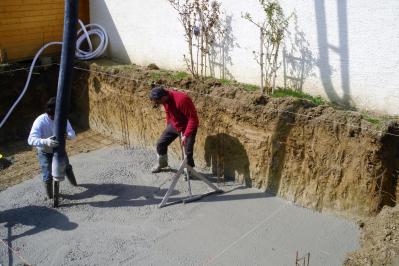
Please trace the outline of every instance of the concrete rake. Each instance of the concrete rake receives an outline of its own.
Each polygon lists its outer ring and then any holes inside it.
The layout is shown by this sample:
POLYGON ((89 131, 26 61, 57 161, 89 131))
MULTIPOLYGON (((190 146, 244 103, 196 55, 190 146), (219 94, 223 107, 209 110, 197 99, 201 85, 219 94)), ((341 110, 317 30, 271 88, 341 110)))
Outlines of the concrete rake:
POLYGON ((161 208, 173 204, 182 202, 183 204, 199 200, 207 196, 215 194, 220 194, 224 192, 224 191, 220 189, 209 181, 206 177, 199 173, 195 171, 192 167, 187 164, 187 158, 181 140, 181 135, 179 139, 182 152, 182 161, 178 170, 173 177, 172 182, 162 201, 158 207, 161 208), (183 199, 172 202, 167 202, 178 181, 184 172, 186 174, 189 193, 189 196, 183 199), (202 194, 196 195, 192 195, 190 176, 191 174, 197 178, 198 180, 202 181, 213 190, 209 192, 202 194))

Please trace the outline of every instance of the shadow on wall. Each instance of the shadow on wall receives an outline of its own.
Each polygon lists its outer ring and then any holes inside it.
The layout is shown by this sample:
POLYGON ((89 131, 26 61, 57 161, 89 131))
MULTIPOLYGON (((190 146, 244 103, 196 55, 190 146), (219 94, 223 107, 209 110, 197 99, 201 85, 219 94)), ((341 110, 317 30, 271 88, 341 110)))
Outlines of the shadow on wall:
POLYGON ((129 122, 129 112, 128 108, 126 104, 123 104, 124 99, 123 98, 119 98, 119 107, 120 107, 118 111, 121 128, 121 141, 125 149, 130 149, 131 147, 130 141, 129 122))
POLYGON ((349 57, 348 36, 347 9, 347 0, 336 0, 337 6, 339 41, 339 45, 335 46, 329 43, 328 40, 325 0, 315 0, 315 12, 316 16, 318 40, 319 56, 319 60, 318 64, 320 72, 320 77, 325 91, 330 101, 349 107, 353 104, 350 95, 349 57), (337 93, 332 82, 331 77, 333 69, 330 65, 330 51, 338 55, 340 59, 342 97, 337 93))
POLYGON ((314 66, 317 64, 317 60, 311 51, 309 42, 307 40, 304 32, 300 30, 298 23, 298 18, 296 13, 293 13, 292 19, 294 22, 294 28, 293 32, 289 31, 287 32, 287 36, 289 43, 284 45, 283 54, 284 85, 285 88, 289 88, 295 90, 302 91, 304 82, 308 76, 314 76, 313 71, 314 66))
POLYGON ((212 169, 212 173, 218 176, 218 178, 222 177, 226 180, 235 180, 237 177, 239 181, 243 181, 247 187, 252 187, 252 182, 250 176, 248 155, 244 147, 237 138, 236 138, 224 133, 221 133, 216 135, 208 136, 205 141, 205 159, 206 165, 212 169))
POLYGON ((229 79, 233 80, 234 78, 230 71, 229 72, 228 67, 233 65, 231 54, 232 50, 236 47, 239 47, 238 43, 235 42, 236 40, 232 30, 232 23, 233 15, 227 15, 221 24, 221 30, 217 35, 215 44, 212 47, 210 52, 209 61, 210 72, 211 76, 220 78, 221 79, 229 79))
MULTIPOLYGON (((101 76, 92 76, 86 71, 75 69, 74 74, 74 82, 72 87, 71 100, 71 118, 72 126, 78 126, 80 129, 85 130, 90 128, 90 100, 94 109, 99 106, 105 101, 109 101, 110 99, 104 91, 104 87, 103 80, 101 80, 101 76)), ((131 148, 129 126, 132 124, 129 121, 129 110, 127 105, 125 104, 126 98, 121 97, 112 99, 117 102, 116 108, 112 110, 118 120, 115 121, 112 126, 116 128, 120 127, 121 135, 114 135, 113 137, 120 141, 125 149, 131 148)), ((102 121, 104 127, 110 122, 102 121)))
POLYGON ((383 164, 382 168, 381 173, 372 180, 373 191, 375 195, 375 201, 373 206, 371 206, 371 212, 378 212, 386 205, 393 207, 397 204, 398 200, 399 192, 398 180, 399 176, 399 139, 395 135, 399 135, 399 128, 397 124, 392 124, 388 127, 387 131, 390 135, 386 134, 386 135, 382 137, 381 142, 383 146, 381 153, 379 155, 382 160, 383 164))
POLYGON ((289 107, 279 114, 278 121, 271 140, 271 158, 269 167, 268 172, 267 184, 266 188, 269 193, 278 194, 280 188, 284 165, 285 163, 287 141, 289 136, 292 129, 295 124, 295 117, 294 113, 296 113, 302 104, 298 101, 293 103, 295 104, 289 107))
MULTIPOLYGON (((56 95, 58 78, 58 66, 51 66, 45 69, 39 69, 35 70, 28 89, 26 93, 12 113, 0 131, 0 144, 7 144, 21 139, 26 140, 28 136, 34 121, 37 117, 44 112, 44 106, 48 99, 56 95)), ((0 74, 0 120, 2 120, 20 95, 21 92, 24 87, 28 73, 25 71, 17 71, 13 72, 5 72, 0 74)))
MULTIPOLYGON (((7 210, 0 212, 0 224, 6 223, 4 225, 7 229, 7 237, 6 241, 8 246, 12 249, 12 241, 22 237, 36 234, 53 228, 58 230, 67 231, 73 230, 77 228, 78 224, 72 222, 63 214, 51 208, 39 206, 27 206, 25 207, 7 210), (12 231, 13 227, 20 224, 27 226, 29 229, 18 235, 13 236, 12 231)), ((12 252, 9 248, 8 253, 8 261, 9 265, 14 265, 12 252)))
POLYGON ((105 0, 96 0, 94 9, 98 17, 101 18, 100 23, 105 29, 109 37, 109 43, 107 51, 108 56, 113 59, 121 62, 130 64, 132 63, 130 59, 124 44, 116 26, 113 18, 108 8, 107 4, 105 0))
POLYGON ((90 128, 89 121, 90 108, 89 101, 89 73, 84 71, 74 69, 73 78, 74 76, 73 83, 71 94, 71 100, 70 109, 71 113, 70 117, 72 126, 74 127, 78 126, 80 129, 85 130, 90 128))

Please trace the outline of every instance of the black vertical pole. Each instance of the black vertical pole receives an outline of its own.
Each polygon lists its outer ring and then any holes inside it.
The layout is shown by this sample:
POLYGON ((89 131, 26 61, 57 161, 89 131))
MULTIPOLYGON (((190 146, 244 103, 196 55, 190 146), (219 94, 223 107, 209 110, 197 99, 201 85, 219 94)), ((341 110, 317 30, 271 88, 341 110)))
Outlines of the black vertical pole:
MULTIPOLYGON (((66 161, 65 158, 66 154, 65 149, 65 137, 67 121, 67 116, 69 108, 72 80, 73 66, 76 43, 76 37, 78 18, 78 0, 65 0, 64 31, 59 76, 57 91, 55 115, 54 135, 59 142, 59 146, 55 150, 52 165, 52 176, 57 180, 62 181, 65 176, 66 161)), ((55 197, 59 195, 54 195, 55 197)))

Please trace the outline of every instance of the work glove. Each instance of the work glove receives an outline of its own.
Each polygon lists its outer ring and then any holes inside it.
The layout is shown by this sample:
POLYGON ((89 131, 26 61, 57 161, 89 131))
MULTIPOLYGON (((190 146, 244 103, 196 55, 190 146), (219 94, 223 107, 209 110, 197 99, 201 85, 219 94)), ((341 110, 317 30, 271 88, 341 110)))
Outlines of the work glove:
POLYGON ((56 140, 52 139, 52 137, 48 137, 50 138, 42 139, 40 140, 41 144, 46 147, 50 148, 54 148, 58 146, 59 144, 60 143, 56 140))

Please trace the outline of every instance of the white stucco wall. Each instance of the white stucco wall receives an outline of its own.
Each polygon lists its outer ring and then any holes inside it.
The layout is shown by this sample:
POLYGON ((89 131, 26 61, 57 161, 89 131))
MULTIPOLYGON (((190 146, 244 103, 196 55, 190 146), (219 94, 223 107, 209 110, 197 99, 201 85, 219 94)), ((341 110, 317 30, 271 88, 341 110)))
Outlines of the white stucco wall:
MULTIPOLYGON (((302 77, 302 82, 293 82, 306 92, 343 103, 349 103, 363 110, 372 110, 392 114, 399 114, 399 0, 374 1, 366 0, 280 0, 286 14, 295 12, 296 16, 291 20, 290 33, 285 40, 286 52, 285 61, 279 71, 278 84, 282 86, 289 81, 292 76, 302 77), (293 66, 301 66, 291 73, 293 66)), ((90 11, 91 21, 103 25, 107 30, 110 37, 110 56, 125 62, 130 62, 142 65, 154 63, 163 68, 179 70, 186 70, 182 55, 187 53, 187 46, 184 37, 184 32, 175 11, 166 0, 90 0, 90 11)), ((234 40, 225 51, 231 60, 224 65, 233 78, 241 82, 259 84, 260 75, 258 66, 254 60, 252 52, 259 48, 259 33, 257 28, 240 17, 242 12, 250 12, 257 21, 262 19, 262 10, 257 0, 220 0, 226 16, 231 18, 231 35, 234 40)))

